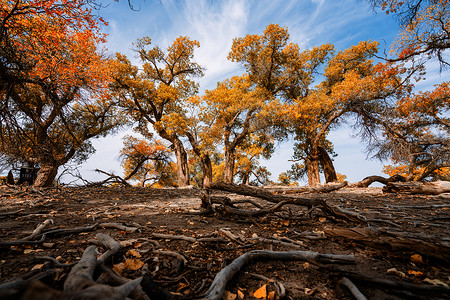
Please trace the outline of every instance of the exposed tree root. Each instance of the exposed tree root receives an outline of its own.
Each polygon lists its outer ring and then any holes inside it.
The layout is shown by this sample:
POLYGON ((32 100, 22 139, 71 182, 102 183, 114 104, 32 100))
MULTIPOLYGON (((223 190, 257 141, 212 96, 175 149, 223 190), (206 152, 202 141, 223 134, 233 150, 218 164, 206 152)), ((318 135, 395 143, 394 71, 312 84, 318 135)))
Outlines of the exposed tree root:
POLYGON ((325 264, 329 263, 346 264, 355 264, 355 257, 352 255, 342 255, 322 254, 310 251, 291 251, 283 252, 260 250, 254 250, 246 253, 236 259, 230 264, 219 272, 215 277, 213 282, 205 294, 203 299, 214 300, 221 300, 226 286, 233 276, 241 270, 244 266, 257 260, 270 260, 293 261, 313 261, 325 264))
POLYGON ((371 277, 364 274, 354 272, 342 271, 338 271, 337 273, 345 276, 352 279, 353 281, 358 282, 362 284, 376 288, 390 291, 391 293, 398 294, 412 298, 422 298, 422 296, 433 297, 432 299, 448 299, 450 296, 450 288, 444 286, 438 285, 428 285, 409 283, 407 282, 390 280, 371 277))
MULTIPOLYGON (((366 222, 365 218, 360 215, 326 203, 326 201, 319 199, 310 199, 274 194, 270 193, 264 189, 242 185, 238 185, 227 183, 214 183, 207 188, 211 189, 220 190, 248 196, 256 197, 277 204, 271 207, 252 211, 239 210, 222 201, 221 203, 230 213, 245 216, 257 216, 272 213, 285 205, 294 205, 305 206, 309 208, 315 207, 321 209, 324 213, 337 219, 345 220, 355 222, 364 223, 366 222)), ((202 203, 207 203, 211 206, 213 202, 211 199, 207 199, 209 192, 202 193, 202 203)))
POLYGON ((361 188, 365 188, 369 187, 372 183, 377 182, 381 183, 386 185, 387 183, 394 182, 405 182, 406 178, 400 175, 395 175, 388 178, 383 177, 381 176, 376 175, 372 176, 369 176, 365 178, 361 181, 353 185, 356 187, 361 188))

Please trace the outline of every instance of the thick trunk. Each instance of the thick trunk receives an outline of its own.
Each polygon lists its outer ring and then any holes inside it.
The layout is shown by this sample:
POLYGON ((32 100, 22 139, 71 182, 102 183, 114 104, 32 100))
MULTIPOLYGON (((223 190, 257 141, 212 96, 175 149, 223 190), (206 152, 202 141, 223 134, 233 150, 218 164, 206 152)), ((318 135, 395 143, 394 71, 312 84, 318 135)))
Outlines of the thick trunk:
POLYGON ((53 183, 58 171, 58 166, 51 164, 41 164, 41 166, 39 172, 35 181, 33 185, 35 187, 48 187, 53 185, 53 183))
POLYGON ((317 148, 312 148, 306 159, 306 167, 308 176, 308 180, 309 186, 313 186, 320 185, 320 181, 319 162, 320 162, 319 157, 319 152, 317 148))
POLYGON ((249 172, 245 172, 242 177, 242 184, 245 185, 249 185, 249 180, 250 174, 249 172))
POLYGON ((212 166, 212 164, 209 156, 207 155, 203 155, 201 158, 203 173, 203 187, 207 188, 211 185, 213 177, 212 166))
POLYGON ((234 172, 235 158, 234 151, 225 150, 225 159, 224 178, 224 182, 227 183, 233 183, 234 172))
POLYGON ((173 141, 174 149, 175 154, 177 163, 177 175, 178 183, 179 187, 184 187, 189 185, 189 172, 187 154, 185 149, 181 141, 177 139, 173 141))
POLYGON ((335 169, 332 161, 330 157, 326 151, 323 147, 318 147, 319 155, 320 162, 323 168, 324 173, 327 184, 329 182, 337 182, 337 177, 335 169))

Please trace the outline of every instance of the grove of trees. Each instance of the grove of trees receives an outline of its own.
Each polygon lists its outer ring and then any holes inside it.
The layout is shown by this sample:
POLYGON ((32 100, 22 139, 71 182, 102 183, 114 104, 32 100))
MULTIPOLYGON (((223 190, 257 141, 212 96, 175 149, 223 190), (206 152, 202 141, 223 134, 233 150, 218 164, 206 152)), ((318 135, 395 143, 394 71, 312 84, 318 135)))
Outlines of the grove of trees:
POLYGON ((378 42, 363 41, 346 49, 337 49, 330 43, 304 50, 290 38, 287 28, 271 23, 262 33, 235 38, 228 59, 241 65, 243 73, 218 83, 216 88, 202 93, 196 79, 204 75, 204 68, 194 60, 195 49, 202 45, 186 36, 179 36, 166 50, 152 44, 150 37, 143 37, 133 44, 141 62, 136 66, 124 54, 108 55, 101 46, 105 39, 100 26, 104 21, 93 13, 96 3, 89 0, 7 0, 0 3, 0 152, 2 168, 27 164, 41 167, 34 186, 44 187, 52 184, 60 167, 71 161, 81 164, 93 151, 91 140, 118 130, 124 126, 131 126, 142 138, 126 137, 121 155, 126 180, 136 180, 142 185, 168 186, 209 185, 215 181, 249 183, 252 174, 256 184, 267 184, 269 174, 257 161, 262 157, 269 158, 278 143, 289 137, 295 138, 294 166, 284 175, 284 182, 291 182, 305 176, 311 186, 320 184, 320 171, 328 182, 335 182, 340 177, 333 165, 333 145, 328 137, 331 130, 351 121, 372 154, 392 164, 385 168, 389 175, 402 175, 405 180, 450 180, 450 89, 449 82, 437 83, 433 91, 417 91, 413 85, 426 74, 426 62, 439 61, 443 73, 449 64, 445 56, 450 44, 449 0, 417 1, 370 1, 373 7, 395 15, 399 20, 401 32, 389 58, 380 54, 378 42))

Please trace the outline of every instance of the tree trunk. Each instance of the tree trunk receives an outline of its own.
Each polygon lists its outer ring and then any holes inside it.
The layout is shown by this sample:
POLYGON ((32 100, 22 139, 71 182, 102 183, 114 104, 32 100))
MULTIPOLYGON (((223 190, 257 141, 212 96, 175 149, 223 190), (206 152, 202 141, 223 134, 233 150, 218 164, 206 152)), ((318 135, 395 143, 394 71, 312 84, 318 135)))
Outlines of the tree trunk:
POLYGON ((189 172, 187 154, 185 149, 181 141, 177 139, 176 139, 171 142, 173 142, 174 150, 176 156, 177 166, 177 175, 178 183, 179 187, 184 187, 189 185, 189 172))
POLYGON ((213 178, 212 165, 209 155, 204 154, 201 158, 203 173, 203 187, 207 187, 206 188, 210 186, 213 178))
POLYGON ((318 147, 319 155, 319 159, 322 166, 327 184, 329 182, 338 182, 337 177, 333 162, 327 152, 323 147, 318 147))
POLYGON ((227 183, 233 183, 234 172, 235 158, 234 151, 231 151, 226 149, 225 152, 225 159, 224 178, 224 182, 227 183))
POLYGON ((245 172, 242 177, 242 184, 245 185, 249 185, 249 182, 250 172, 245 172))
POLYGON ((306 165, 308 177, 308 182, 309 186, 313 186, 320 185, 320 181, 319 162, 319 158, 317 154, 317 150, 311 150, 311 152, 310 153, 306 159, 306 165))
POLYGON ((48 187, 53 185, 53 183, 58 171, 58 166, 51 164, 41 164, 41 166, 36 179, 33 185, 35 187, 48 187))

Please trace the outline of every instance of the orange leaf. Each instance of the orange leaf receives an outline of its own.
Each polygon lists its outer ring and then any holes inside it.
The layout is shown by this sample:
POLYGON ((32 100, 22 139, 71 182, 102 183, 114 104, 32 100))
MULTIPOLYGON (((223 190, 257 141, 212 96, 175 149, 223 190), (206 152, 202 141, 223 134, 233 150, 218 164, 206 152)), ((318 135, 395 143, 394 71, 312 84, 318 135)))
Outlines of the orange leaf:
POLYGON ((144 264, 141 260, 135 259, 126 259, 125 263, 127 268, 131 270, 137 270, 141 268, 144 264))
POLYGON ((412 254, 410 258, 412 262, 416 263, 420 263, 422 264, 424 263, 421 255, 417 254, 412 254))
POLYGON ((263 299, 267 298, 267 290, 266 288, 267 284, 264 284, 263 286, 254 292, 253 297, 260 299, 263 299))

